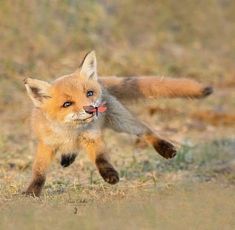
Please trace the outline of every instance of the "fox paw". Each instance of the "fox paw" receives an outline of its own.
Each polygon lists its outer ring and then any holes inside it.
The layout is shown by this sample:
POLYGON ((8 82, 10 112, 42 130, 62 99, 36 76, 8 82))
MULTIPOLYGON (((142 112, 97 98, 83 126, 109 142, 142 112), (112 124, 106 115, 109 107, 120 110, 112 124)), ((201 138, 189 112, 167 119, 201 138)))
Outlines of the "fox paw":
POLYGON ((25 196, 32 197, 39 197, 40 193, 34 192, 35 191, 31 191, 25 190, 27 191, 23 191, 21 194, 25 196))
POLYGON ((77 155, 74 153, 70 153, 72 154, 62 154, 60 163, 62 167, 67 167, 73 163, 74 162, 77 155))
POLYGON ((32 197, 39 197, 41 193, 42 187, 33 186, 31 185, 28 189, 22 192, 22 195, 32 197))
POLYGON ((164 140, 161 140, 157 142, 153 145, 156 151, 163 157, 167 159, 169 159, 175 157, 175 156, 177 152, 175 146, 169 142, 164 140))
POLYGON ((112 168, 105 168, 101 170, 100 169, 100 173, 103 178, 107 183, 111 184, 115 184, 119 182, 119 176, 117 171, 112 168))

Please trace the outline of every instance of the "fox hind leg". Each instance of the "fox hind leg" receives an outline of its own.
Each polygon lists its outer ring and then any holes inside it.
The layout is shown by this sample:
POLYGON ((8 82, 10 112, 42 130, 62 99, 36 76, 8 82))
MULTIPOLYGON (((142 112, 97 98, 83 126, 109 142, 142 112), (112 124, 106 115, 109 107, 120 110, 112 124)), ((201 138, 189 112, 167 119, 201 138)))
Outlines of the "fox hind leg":
POLYGON ((108 96, 106 102, 107 100, 107 104, 109 112, 106 115, 106 120, 105 125, 106 125, 110 128, 118 132, 123 132, 136 135, 143 139, 154 147, 155 150, 163 157, 167 159, 172 158, 176 155, 176 150, 175 146, 171 143, 169 141, 165 140, 159 136, 146 125, 142 122, 140 121, 136 118, 115 98, 111 96, 108 96))
POLYGON ((177 151, 174 145, 170 142, 166 140, 162 139, 156 135, 152 130, 150 133, 147 133, 142 136, 142 137, 146 142, 150 143, 159 154, 163 157, 167 159, 169 159, 175 157, 177 153, 177 151))

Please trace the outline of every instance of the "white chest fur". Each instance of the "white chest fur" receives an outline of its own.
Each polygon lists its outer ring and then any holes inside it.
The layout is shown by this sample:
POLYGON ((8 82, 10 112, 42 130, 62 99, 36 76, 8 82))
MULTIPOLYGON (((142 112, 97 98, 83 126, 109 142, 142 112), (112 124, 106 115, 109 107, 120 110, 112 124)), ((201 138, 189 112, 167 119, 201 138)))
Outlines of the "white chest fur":
POLYGON ((82 147, 81 142, 92 140, 93 140, 100 136, 101 132, 99 128, 99 124, 95 123, 80 127, 68 127, 54 126, 52 127, 53 133, 45 140, 46 144, 50 145, 51 146, 55 149, 57 153, 61 154, 74 153, 78 153, 79 149, 82 147))

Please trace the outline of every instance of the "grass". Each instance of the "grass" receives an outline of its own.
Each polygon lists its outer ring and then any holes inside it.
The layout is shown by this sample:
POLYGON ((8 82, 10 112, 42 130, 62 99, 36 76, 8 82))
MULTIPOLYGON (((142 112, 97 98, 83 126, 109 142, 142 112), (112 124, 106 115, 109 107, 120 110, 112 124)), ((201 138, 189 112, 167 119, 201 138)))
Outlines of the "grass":
MULTIPOLYGON (((15 229, 16 227, 20 229, 58 229, 62 229, 66 228, 75 229, 79 228, 84 229, 102 229, 106 227, 110 229, 119 229, 121 225, 123 229, 171 229, 173 225, 175 229, 184 229, 190 227, 190 229, 214 229, 218 228, 233 229, 234 225, 234 194, 233 189, 213 184, 199 184, 201 186, 189 184, 191 186, 174 188, 165 188, 163 189, 158 187, 146 190, 132 191, 131 196, 123 198, 118 195, 118 198, 113 195, 106 201, 92 201, 92 205, 88 205, 83 201, 71 198, 75 196, 72 192, 64 196, 62 201, 58 199, 45 199, 39 200, 22 198, 6 204, 0 211, 0 225, 1 229, 15 229)), ((107 196, 104 189, 101 195, 107 196)))
POLYGON ((192 1, 184 0, 179 3, 173 0, 161 1, 137 1, 132 0, 108 1, 72 1, 31 1, 27 0, 19 1, 0 1, 0 30, 1 34, 0 53, 0 222, 0 229, 51 229, 74 228, 87 229, 118 229, 173 229, 208 229, 234 229, 234 209, 235 159, 234 155, 235 143, 234 137, 235 111, 234 75, 235 33, 234 1, 192 1), (92 49, 96 49, 100 75, 167 75, 193 78, 215 86, 215 94, 204 100, 162 100, 140 103, 136 106, 128 105, 140 118, 146 121, 162 135, 170 139, 180 147, 177 157, 168 161, 161 158, 152 148, 130 136, 124 134, 118 135, 111 131, 105 131, 105 137, 112 160, 122 179, 118 185, 110 186, 105 184, 82 151, 72 166, 63 170, 59 164, 59 155, 50 169, 42 197, 38 199, 22 197, 21 193, 30 180, 35 144, 29 125, 29 116, 31 109, 31 103, 25 92, 22 79, 29 76, 46 80, 50 80, 76 69, 85 53, 92 49))

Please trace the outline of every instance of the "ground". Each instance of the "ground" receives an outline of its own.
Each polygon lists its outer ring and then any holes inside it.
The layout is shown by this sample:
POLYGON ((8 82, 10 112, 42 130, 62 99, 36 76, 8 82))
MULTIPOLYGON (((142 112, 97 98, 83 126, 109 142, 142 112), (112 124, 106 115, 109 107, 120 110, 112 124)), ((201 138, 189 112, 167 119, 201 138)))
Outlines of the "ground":
POLYGON ((25 0, 20 4, 13 1, 1 1, 0 6, 1 32, 0 81, 0 229, 63 229, 67 228, 74 229, 173 229, 229 229, 234 229, 235 201, 235 141, 234 137, 235 119, 235 103, 234 38, 235 34, 234 1, 205 1, 184 1, 180 5, 174 1, 159 1, 159 5, 151 1, 142 1, 137 5, 132 0, 113 3, 106 1, 85 1, 78 5, 75 1, 65 1, 59 4, 56 0, 49 3, 25 0), (85 153, 81 152, 73 165, 68 168, 62 168, 59 163, 59 155, 49 171, 46 184, 41 198, 27 198, 21 195, 29 182, 35 147, 35 141, 30 129, 29 120, 32 105, 24 90, 23 79, 28 76, 49 80, 76 69, 84 53, 91 49, 96 49, 100 74, 124 76, 137 75, 169 75, 177 78, 182 76, 198 80, 214 87, 214 94, 207 98, 199 100, 185 99, 162 99, 146 102, 137 102, 127 106, 139 117, 149 124, 162 135, 173 141, 179 149, 176 158, 166 161, 149 146, 132 136, 106 131, 105 137, 112 161, 119 173, 121 179, 118 185, 112 186, 105 183, 98 174, 96 169, 89 161, 85 153), (152 20, 143 20, 143 18, 152 18, 152 20))

